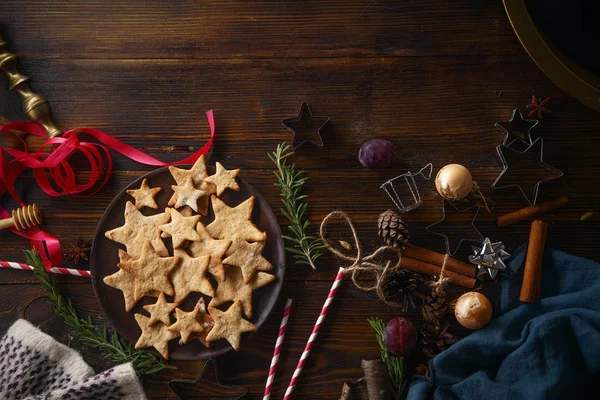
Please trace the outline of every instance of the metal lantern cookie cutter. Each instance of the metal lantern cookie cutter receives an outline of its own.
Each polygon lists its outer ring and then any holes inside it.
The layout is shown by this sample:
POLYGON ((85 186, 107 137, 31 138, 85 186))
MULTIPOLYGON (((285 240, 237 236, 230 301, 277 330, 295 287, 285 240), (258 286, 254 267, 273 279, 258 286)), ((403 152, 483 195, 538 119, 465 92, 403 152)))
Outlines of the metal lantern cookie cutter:
POLYGON ((433 165, 429 163, 416 173, 408 172, 390 179, 379 187, 384 190, 388 196, 396 206, 400 213, 405 213, 419 207, 423 204, 415 179, 416 176, 422 176, 425 180, 429 180, 431 177, 433 165), (398 185, 402 182, 402 178, 408 190, 405 189, 402 191, 395 186, 398 185), (405 206, 402 198, 410 201, 412 196, 412 204, 405 206), (406 196, 409 192, 411 196, 406 196))
POLYGON ((453 257, 456 254, 458 250, 465 241, 480 243, 484 240, 484 236, 480 232, 475 226, 475 221, 481 208, 478 204, 464 209, 459 209, 450 201, 443 199, 441 203, 442 219, 428 226, 425 230, 428 232, 444 238, 446 249, 446 253, 453 257), (458 213, 463 213, 469 211, 474 210, 474 214, 468 226, 469 230, 477 237, 472 238, 468 237, 462 237, 458 243, 451 252, 449 236, 445 233, 436 231, 432 229, 436 226, 446 221, 446 204, 448 204, 458 213))

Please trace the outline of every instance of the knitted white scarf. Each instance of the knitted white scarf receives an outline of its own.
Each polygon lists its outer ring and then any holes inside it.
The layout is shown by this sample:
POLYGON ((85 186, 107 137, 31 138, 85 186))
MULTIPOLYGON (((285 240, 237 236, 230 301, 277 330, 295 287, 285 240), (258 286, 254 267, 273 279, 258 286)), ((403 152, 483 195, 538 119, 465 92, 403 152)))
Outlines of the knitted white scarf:
POLYGON ((53 400, 90 400, 94 399, 115 400, 143 400, 147 398, 131 364, 123 364, 96 375, 77 352, 56 341, 25 320, 21 319, 15 322, 0 342, 0 399, 19 400, 23 399, 32 400, 36 399, 53 400))

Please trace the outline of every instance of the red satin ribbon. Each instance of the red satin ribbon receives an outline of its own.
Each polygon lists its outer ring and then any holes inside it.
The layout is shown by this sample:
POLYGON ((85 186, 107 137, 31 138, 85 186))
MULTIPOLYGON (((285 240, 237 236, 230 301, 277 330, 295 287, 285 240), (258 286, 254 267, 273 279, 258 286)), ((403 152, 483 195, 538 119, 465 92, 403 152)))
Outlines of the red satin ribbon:
MULTIPOLYGON (((215 133, 214 112, 211 110, 206 113, 210 129, 210 139, 201 149, 184 159, 171 163, 165 163, 119 140, 100 130, 88 128, 80 128, 64 132, 61 136, 49 139, 35 152, 30 152, 25 142, 15 131, 23 132, 41 137, 47 137, 46 131, 38 124, 23 122, 10 123, 0 127, 0 132, 7 132, 15 136, 22 143, 23 150, 0 147, 0 199, 6 191, 23 206, 25 205, 15 191, 14 183, 25 168, 31 168, 38 183, 44 192, 51 196, 71 195, 81 197, 88 197, 94 195, 106 184, 112 173, 112 158, 109 148, 129 158, 142 164, 160 167, 181 164, 190 164, 209 151, 213 143, 215 133), (87 159, 90 165, 90 175, 86 183, 77 183, 77 173, 68 160, 76 153, 82 153, 87 159), (81 142, 76 133, 86 133, 101 143, 81 142), (11 161, 6 160, 5 153, 12 157, 11 161)), ((10 229, 15 233, 29 239, 42 256, 47 270, 63 261, 60 244, 57 238, 36 227, 25 231, 10 229)), ((0 218, 7 218, 11 215, 0 205, 0 218)))

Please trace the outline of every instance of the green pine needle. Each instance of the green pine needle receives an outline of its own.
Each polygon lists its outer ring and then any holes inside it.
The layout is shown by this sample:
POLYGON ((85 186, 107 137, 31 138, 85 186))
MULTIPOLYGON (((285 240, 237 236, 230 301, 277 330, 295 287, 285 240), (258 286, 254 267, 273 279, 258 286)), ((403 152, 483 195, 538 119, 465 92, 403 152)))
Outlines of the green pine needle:
POLYGON ((393 393, 394 400, 399 400, 404 399, 407 387, 404 379, 405 367, 404 357, 394 355, 390 353, 384 341, 384 337, 385 323, 379 318, 369 318, 368 322, 375 331, 377 340, 381 349, 381 359, 387 366, 390 385, 393 393))
POLYGON ((49 300, 53 304, 55 311, 75 333, 81 341, 92 349, 101 352, 108 361, 116 363, 124 363, 131 362, 134 368, 144 374, 151 374, 167 369, 166 363, 153 355, 142 350, 135 349, 132 345, 125 341, 115 332, 109 335, 106 328, 99 329, 92 321, 90 317, 80 318, 70 300, 62 297, 53 281, 46 272, 42 261, 36 250, 25 250, 26 259, 28 264, 34 267, 34 273, 39 280, 42 287, 47 293, 49 300))
POLYGON ((297 264, 302 264, 309 265, 314 269, 316 269, 315 261, 323 254, 319 251, 327 247, 320 240, 308 234, 308 230, 310 226, 309 221, 304 218, 304 214, 307 208, 306 198, 309 196, 301 194, 302 187, 308 178, 304 176, 304 172, 296 170, 295 164, 288 164, 287 160, 293 153, 291 147, 285 143, 278 144, 276 151, 272 153, 267 153, 269 157, 277 167, 275 174, 278 180, 276 186, 281 189, 281 196, 284 207, 281 211, 289 222, 288 228, 291 234, 290 236, 284 235, 283 237, 290 245, 285 249, 292 254, 294 259, 297 264))

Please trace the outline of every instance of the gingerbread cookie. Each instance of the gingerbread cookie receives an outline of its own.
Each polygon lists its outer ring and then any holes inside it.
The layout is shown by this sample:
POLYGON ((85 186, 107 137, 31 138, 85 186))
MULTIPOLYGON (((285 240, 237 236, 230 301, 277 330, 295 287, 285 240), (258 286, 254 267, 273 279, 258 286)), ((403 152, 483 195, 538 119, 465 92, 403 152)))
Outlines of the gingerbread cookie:
POLYGON ((194 338, 194 334, 202 333, 204 329, 202 325, 198 320, 199 315, 201 310, 196 306, 193 311, 187 312, 176 307, 176 322, 167 328, 170 330, 177 332, 181 335, 180 344, 185 344, 194 338))
POLYGON ((173 248, 181 248, 188 240, 191 241, 200 240, 200 237, 196 231, 195 228, 201 217, 198 215, 186 217, 173 208, 166 208, 171 217, 171 221, 167 224, 158 226, 158 229, 172 237, 173 248))
POLYGON ((154 188, 150 188, 147 183, 147 179, 143 179, 140 189, 129 190, 125 191, 135 199, 135 206, 138 210, 144 207, 154 208, 152 209, 159 209, 153 197, 163 189, 159 187, 154 188))
POLYGON ((195 257, 204 256, 210 256, 208 271, 219 280, 223 281, 225 277, 222 260, 231 244, 231 240, 216 240, 211 237, 206 228, 200 221, 196 226, 196 231, 200 238, 199 241, 190 242, 188 248, 191 255, 195 257))
POLYGON ((156 291, 162 292, 168 295, 174 295, 174 290, 168 278, 170 273, 178 264, 180 260, 179 257, 160 257, 154 250, 150 242, 146 239, 142 252, 139 259, 122 262, 118 264, 120 268, 132 274, 135 280, 134 299, 136 302, 144 296, 155 292, 156 291))
MULTIPOLYGON (((125 307, 126 311, 131 311, 137 302, 135 298, 135 276, 131 273, 119 268, 119 271, 113 274, 104 277, 103 282, 109 286, 122 291, 124 297, 125 307)), ((122 249, 119 249, 119 256, 120 262, 135 260, 122 249)))
POLYGON ((174 207, 177 208, 188 206, 194 210, 194 211, 199 212, 198 201, 200 198, 206 195, 206 192, 195 188, 193 182, 192 178, 190 176, 183 186, 173 185, 172 188, 177 195, 177 200, 174 207))
POLYGON ((257 272, 246 285, 240 268, 235 266, 225 265, 225 281, 219 282, 213 298, 209 303, 209 307, 215 307, 230 301, 240 301, 242 305, 244 313, 248 318, 252 318, 252 295, 253 291, 273 281, 276 277, 273 275, 262 272, 257 272))
POLYGON ((105 236, 109 239, 125 245, 127 248, 127 253, 133 257, 140 257, 146 240, 150 241, 155 251, 162 256, 167 256, 168 252, 160 236, 158 226, 165 224, 169 221, 171 215, 163 213, 147 217, 141 214, 132 202, 128 201, 124 212, 125 224, 122 226, 106 232, 105 236))
POLYGON ((149 326, 149 318, 141 314, 135 314, 134 316, 142 331, 142 333, 135 345, 135 348, 138 349, 152 346, 167 360, 169 359, 168 342, 173 339, 174 339, 180 335, 178 333, 168 330, 166 325, 159 323, 149 326))
POLYGON ((242 317, 242 306, 240 301, 235 301, 229 308, 228 310, 224 312, 218 309, 209 306, 209 312, 214 319, 215 323, 214 326, 207 336, 206 340, 210 343, 219 339, 226 339, 237 352, 239 350, 241 342, 241 334, 245 332, 257 332, 257 327, 242 317))
POLYGON ((216 173, 204 179, 204 182, 214 184, 216 187, 216 195, 219 196, 228 188, 237 191, 241 190, 235 178, 239 173, 241 169, 227 170, 218 162, 216 162, 216 173))
POLYGON ((210 256, 190 257, 185 251, 180 249, 176 249, 175 253, 181 260, 177 268, 171 273, 171 281, 174 287, 175 301, 179 302, 186 298, 191 292, 197 292, 212 296, 214 295, 214 291, 210 282, 204 274, 207 272, 210 256))
POLYGON ((157 300, 155 304, 145 305, 143 307, 146 311, 150 313, 150 317, 148 325, 151 326, 159 322, 161 322, 167 326, 171 326, 171 320, 170 316, 173 311, 177 306, 177 303, 168 303, 165 298, 164 293, 160 293, 157 300))
POLYGON ((242 203, 235 207, 230 207, 224 202, 217 197, 213 195, 211 199, 212 204, 215 215, 214 221, 207 226, 207 230, 213 237, 221 239, 233 238, 235 235, 242 239, 253 242, 266 240, 266 234, 258 229, 251 221, 251 216, 255 198, 252 196, 242 203))
POLYGON ((258 242, 250 243, 237 237, 233 241, 233 246, 237 249, 222 262, 225 264, 236 266, 240 268, 243 276, 244 282, 247 284, 257 271, 269 271, 273 269, 272 264, 261 255, 265 244, 264 242, 258 242))

